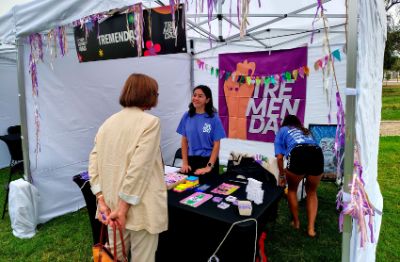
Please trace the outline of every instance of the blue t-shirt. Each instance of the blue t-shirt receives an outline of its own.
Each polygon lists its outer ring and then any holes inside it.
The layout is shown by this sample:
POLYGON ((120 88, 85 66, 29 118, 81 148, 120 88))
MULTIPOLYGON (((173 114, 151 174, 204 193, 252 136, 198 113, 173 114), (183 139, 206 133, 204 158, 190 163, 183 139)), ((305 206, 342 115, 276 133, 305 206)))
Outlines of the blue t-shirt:
POLYGON ((196 114, 192 117, 190 117, 187 111, 183 116, 181 120, 177 129, 177 133, 181 134, 181 135, 186 137, 188 141, 188 156, 203 156, 205 157, 210 156, 212 151, 214 142, 226 137, 221 121, 215 113, 213 117, 211 117, 206 113, 200 114, 196 114))
POLYGON ((274 147, 275 145, 275 155, 282 154, 286 156, 288 156, 288 155, 294 147, 300 144, 313 144, 317 145, 317 144, 310 135, 304 135, 302 131, 294 127, 283 126, 278 132, 275 138, 274 147))

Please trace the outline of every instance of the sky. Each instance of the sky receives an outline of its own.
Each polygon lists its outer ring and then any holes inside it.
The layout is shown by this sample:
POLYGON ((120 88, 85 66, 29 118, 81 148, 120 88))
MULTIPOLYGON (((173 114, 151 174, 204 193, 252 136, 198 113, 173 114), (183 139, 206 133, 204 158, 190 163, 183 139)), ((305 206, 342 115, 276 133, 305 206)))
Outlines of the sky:
POLYGON ((26 3, 26 2, 33 1, 31 0, 0 0, 0 16, 1 16, 8 12, 14 5, 26 3))

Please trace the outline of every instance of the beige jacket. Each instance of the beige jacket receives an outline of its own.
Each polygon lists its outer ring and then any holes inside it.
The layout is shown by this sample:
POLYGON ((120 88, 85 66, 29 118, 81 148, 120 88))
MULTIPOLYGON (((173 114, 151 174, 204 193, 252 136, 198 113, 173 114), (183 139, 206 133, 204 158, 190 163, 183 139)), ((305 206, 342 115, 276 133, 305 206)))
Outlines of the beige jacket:
POLYGON ((90 154, 89 165, 89 172, 91 188, 94 194, 102 192, 106 203, 112 210, 116 209, 119 198, 131 204, 127 215, 126 228, 130 230, 138 231, 143 229, 153 234, 167 230, 168 223, 167 202, 167 191, 163 176, 163 166, 160 148, 160 120, 156 117, 147 113, 136 107, 124 108, 124 109, 108 118, 99 129, 96 136, 94 148, 90 154))

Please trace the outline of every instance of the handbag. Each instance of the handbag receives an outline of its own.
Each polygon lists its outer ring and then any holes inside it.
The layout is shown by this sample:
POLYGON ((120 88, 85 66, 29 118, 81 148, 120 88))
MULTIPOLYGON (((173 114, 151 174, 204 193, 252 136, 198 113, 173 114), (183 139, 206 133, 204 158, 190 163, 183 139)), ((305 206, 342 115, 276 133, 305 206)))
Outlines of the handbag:
POLYGON ((264 183, 268 183, 276 185, 277 183, 276 179, 273 174, 268 171, 264 168, 251 157, 240 157, 239 161, 229 160, 228 161, 227 169, 226 173, 233 176, 242 175, 248 178, 253 178, 259 181, 264 183))
MULTIPOLYGON (((118 262, 117 257, 116 233, 116 228, 115 224, 112 228, 113 230, 113 240, 114 245, 113 250, 113 254, 112 254, 110 249, 106 247, 104 243, 103 242, 103 233, 107 233, 104 231, 108 229, 106 227, 103 223, 101 227, 100 239, 99 243, 95 244, 92 248, 93 260, 95 262, 118 262)), ((122 246, 122 250, 124 262, 128 262, 127 255, 126 257, 125 245, 122 233, 122 230, 118 227, 120 237, 122 246)))

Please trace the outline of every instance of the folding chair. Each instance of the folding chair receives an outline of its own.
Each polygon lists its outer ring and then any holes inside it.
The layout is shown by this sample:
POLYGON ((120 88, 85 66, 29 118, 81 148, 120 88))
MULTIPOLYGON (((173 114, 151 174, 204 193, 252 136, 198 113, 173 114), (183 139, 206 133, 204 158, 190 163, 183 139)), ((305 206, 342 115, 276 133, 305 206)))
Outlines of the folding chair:
POLYGON ((8 135, 0 136, 0 140, 6 143, 11 157, 9 168, 10 168, 8 183, 6 185, 6 195, 4 204, 3 208, 2 219, 4 219, 5 213, 7 211, 7 207, 9 191, 9 185, 12 179, 12 175, 15 173, 23 173, 24 168, 23 161, 22 147, 21 136, 20 126, 10 126, 8 129, 8 135))
POLYGON ((176 150, 178 151, 176 151, 172 165, 173 166, 175 166, 175 160, 178 159, 182 159, 182 149, 180 148, 178 149, 176 150))

